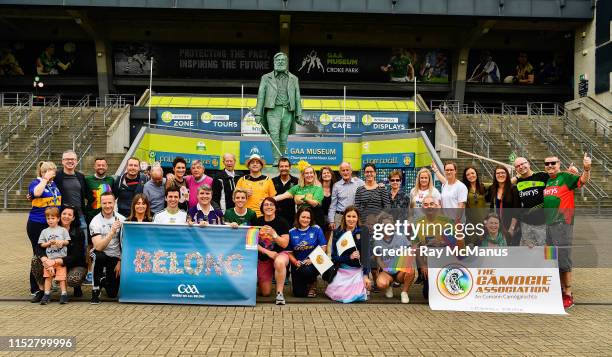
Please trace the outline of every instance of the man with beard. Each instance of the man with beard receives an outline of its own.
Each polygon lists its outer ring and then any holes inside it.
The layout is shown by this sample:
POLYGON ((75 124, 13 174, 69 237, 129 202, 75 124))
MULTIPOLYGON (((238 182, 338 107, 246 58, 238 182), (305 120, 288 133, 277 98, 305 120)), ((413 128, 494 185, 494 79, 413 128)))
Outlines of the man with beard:
MULTIPOLYGON (((272 181, 277 195, 285 193, 293 186, 298 184, 298 178, 290 175, 291 164, 289 159, 282 157, 278 163, 279 176, 273 178, 272 181)), ((296 209, 294 199, 285 199, 277 203, 279 213, 278 215, 282 217, 291 225, 293 224, 295 217, 296 209)))

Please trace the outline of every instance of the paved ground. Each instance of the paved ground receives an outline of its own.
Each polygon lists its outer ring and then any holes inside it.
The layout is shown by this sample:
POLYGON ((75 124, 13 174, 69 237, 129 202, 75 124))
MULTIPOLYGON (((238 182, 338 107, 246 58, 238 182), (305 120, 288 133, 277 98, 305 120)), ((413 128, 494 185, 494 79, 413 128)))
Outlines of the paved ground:
MULTIPOLYGON (((417 291, 411 291, 411 305, 393 304, 377 293, 371 303, 350 305, 331 303, 323 298, 301 302, 292 299, 285 307, 277 307, 262 299, 255 308, 121 304, 108 301, 96 307, 77 300, 63 307, 56 303, 46 306, 25 302, 28 294, 27 266, 30 249, 25 233, 26 214, 0 214, 3 237, 0 241, 0 262, 3 270, 0 274, 0 336, 15 335, 72 335, 77 337, 77 355, 128 355, 323 355, 327 356, 388 355, 519 355, 542 356, 573 355, 612 356, 612 270, 610 260, 612 222, 608 219, 586 218, 577 222, 575 260, 582 268, 576 269, 575 293, 578 303, 567 316, 518 315, 478 313, 433 312, 423 301, 417 291)), ((36 354, 24 351, 23 355, 36 354)))

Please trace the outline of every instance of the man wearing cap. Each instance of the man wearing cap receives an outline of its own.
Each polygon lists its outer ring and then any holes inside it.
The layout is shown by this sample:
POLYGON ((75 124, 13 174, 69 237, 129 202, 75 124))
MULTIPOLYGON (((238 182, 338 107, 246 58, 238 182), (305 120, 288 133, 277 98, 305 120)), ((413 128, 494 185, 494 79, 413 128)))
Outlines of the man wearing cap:
POLYGON ((257 123, 262 125, 266 133, 270 135, 273 145, 274 167, 278 164, 279 159, 285 154, 288 135, 295 133, 296 123, 303 126, 301 101, 298 80, 296 76, 288 72, 288 59, 286 54, 279 52, 274 57, 274 71, 263 75, 260 84, 258 92, 257 104, 255 110, 255 119, 257 123))
POLYGON ((273 197, 277 194, 272 181, 268 176, 262 174, 262 170, 265 165, 264 161, 258 154, 252 154, 246 162, 246 166, 249 170, 249 173, 239 179, 236 185, 236 189, 240 189, 246 191, 248 196, 247 199, 246 207, 252 209, 259 217, 263 216, 260 210, 260 206, 265 197, 273 197))

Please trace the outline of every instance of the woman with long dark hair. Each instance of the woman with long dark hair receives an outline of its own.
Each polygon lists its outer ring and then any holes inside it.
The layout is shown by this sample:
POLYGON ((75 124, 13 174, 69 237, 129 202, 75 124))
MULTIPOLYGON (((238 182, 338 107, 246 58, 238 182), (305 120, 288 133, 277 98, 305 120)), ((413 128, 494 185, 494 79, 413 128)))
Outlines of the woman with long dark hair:
POLYGON ((153 218, 151 212, 150 202, 144 194, 136 194, 134 197, 132 202, 130 214, 126 221, 133 222, 152 222, 153 218))
POLYGON ((517 245, 514 240, 515 230, 517 222, 517 209, 521 207, 520 201, 516 187, 511 185, 511 179, 508 171, 505 166, 499 165, 495 169, 495 179, 488 191, 487 200, 490 204, 490 208, 500 217, 503 229, 508 232, 510 239, 507 245, 517 245))
POLYGON ((355 206, 350 206, 346 208, 342 217, 341 226, 334 232, 334 236, 332 242, 332 252, 331 259, 337 267, 337 273, 333 280, 328 286, 325 292, 327 296, 334 300, 345 303, 367 300, 367 292, 370 288, 371 282, 369 278, 370 268, 368 265, 369 259, 369 238, 362 235, 368 230, 362 230, 359 224, 360 218, 360 214, 358 210, 355 206), (343 235, 348 232, 350 232, 355 245, 340 252, 343 246, 348 247, 350 243, 340 242, 347 240, 343 235))
MULTIPOLYGON (((462 181, 468 189, 468 193, 466 205, 466 223, 470 223, 474 224, 483 223, 485 218, 489 212, 489 205, 486 199, 487 192, 489 185, 486 186, 482 183, 480 174, 476 168, 472 166, 469 166, 464 169, 463 174, 462 181)), ((473 244, 477 242, 471 235, 466 242, 468 244, 472 243, 473 244)))

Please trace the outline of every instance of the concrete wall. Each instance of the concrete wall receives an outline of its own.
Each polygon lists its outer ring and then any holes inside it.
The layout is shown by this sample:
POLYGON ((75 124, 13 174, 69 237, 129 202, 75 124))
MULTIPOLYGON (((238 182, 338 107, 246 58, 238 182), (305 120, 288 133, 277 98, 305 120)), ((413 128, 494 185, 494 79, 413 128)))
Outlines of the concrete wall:
MULTIPOLYGON (((595 73, 596 65, 595 61, 596 47, 596 18, 591 22, 579 27, 575 32, 574 63, 574 99, 579 98, 578 89, 579 78, 581 74, 586 74, 589 81, 588 95, 600 103, 608 108, 612 108, 612 91, 596 94, 595 91, 595 73)), ((610 73, 611 82, 612 84, 612 73, 610 73)))

